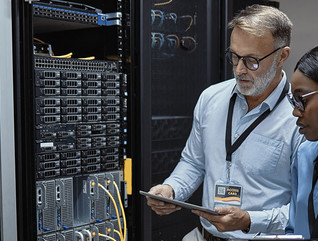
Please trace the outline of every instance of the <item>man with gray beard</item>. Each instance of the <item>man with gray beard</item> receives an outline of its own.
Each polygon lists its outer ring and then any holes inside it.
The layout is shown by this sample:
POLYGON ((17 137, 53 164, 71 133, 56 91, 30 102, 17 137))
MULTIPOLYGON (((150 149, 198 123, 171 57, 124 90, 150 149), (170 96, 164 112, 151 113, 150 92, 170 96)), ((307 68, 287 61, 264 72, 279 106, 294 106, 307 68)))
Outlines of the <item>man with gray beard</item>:
MULTIPOLYGON (((180 160, 173 172, 162 184, 152 187, 149 192, 155 194, 182 201, 187 200, 203 181, 203 190, 202 205, 216 211, 220 215, 216 215, 196 210, 191 211, 200 216, 200 225, 184 237, 183 241, 208 240, 221 241, 231 239, 251 239, 255 233, 272 234, 283 234, 288 220, 288 212, 291 193, 291 169, 295 156, 296 151, 303 138, 298 132, 295 119, 292 115, 292 109, 286 96, 290 87, 282 68, 290 53, 290 40, 292 24, 286 15, 277 9, 270 7, 258 5, 252 5, 241 11, 228 25, 232 29, 230 45, 226 51, 226 57, 232 65, 235 78, 212 86, 203 91, 194 110, 193 126, 180 160)), ((147 204, 159 215, 166 215, 180 209, 180 207, 153 199, 148 197, 147 204)))

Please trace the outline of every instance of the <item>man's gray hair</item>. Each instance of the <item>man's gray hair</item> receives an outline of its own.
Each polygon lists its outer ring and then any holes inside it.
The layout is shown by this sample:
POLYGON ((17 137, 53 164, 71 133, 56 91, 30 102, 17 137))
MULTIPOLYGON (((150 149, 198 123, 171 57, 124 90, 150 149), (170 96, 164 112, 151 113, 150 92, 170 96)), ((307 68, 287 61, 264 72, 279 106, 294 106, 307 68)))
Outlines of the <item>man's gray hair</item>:
POLYGON ((231 30, 237 27, 253 35, 260 37, 265 36, 266 32, 270 31, 274 39, 276 47, 290 46, 291 30, 293 25, 288 16, 276 8, 262 5, 255 4, 245 8, 244 10, 240 11, 228 25, 231 30))

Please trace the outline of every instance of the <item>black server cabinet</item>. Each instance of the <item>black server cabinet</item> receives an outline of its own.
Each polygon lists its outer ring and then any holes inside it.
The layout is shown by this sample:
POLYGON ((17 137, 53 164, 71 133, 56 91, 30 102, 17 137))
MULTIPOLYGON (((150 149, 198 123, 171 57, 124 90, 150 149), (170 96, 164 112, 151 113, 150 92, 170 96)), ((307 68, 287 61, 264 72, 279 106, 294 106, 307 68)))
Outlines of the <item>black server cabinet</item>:
MULTIPOLYGON (((148 191, 151 186, 161 183, 171 172, 179 160, 181 153, 191 129, 192 123, 192 115, 195 104, 202 90, 210 85, 221 81, 221 57, 223 50, 220 44, 221 10, 221 1, 205 1, 154 0, 137 2, 136 15, 141 17, 135 21, 138 28, 136 45, 140 49, 140 75, 135 79, 140 79, 140 92, 136 94, 140 99, 139 121, 140 145, 140 164, 136 168, 138 188, 148 191)), ((181 240, 184 235, 198 224, 199 219, 188 210, 183 210, 167 216, 158 216, 147 207, 145 199, 141 197, 141 204, 138 210, 141 229, 139 240, 181 240)), ((201 203, 201 195, 199 190, 189 201, 199 204, 201 203)), ((135 193, 139 192, 136 187, 135 193)))
MULTIPOLYGON (((36 240, 40 241, 107 240, 103 235, 107 235, 117 240, 121 240, 115 231, 127 225, 120 204, 119 191, 124 199, 125 187, 123 168, 126 157, 131 155, 129 147, 130 143, 129 95, 130 65, 129 55, 130 41, 129 17, 130 7, 129 1, 79 1, 43 0, 39 1, 13 1, 14 20, 15 100, 17 175, 18 235, 19 240, 36 240), (105 192, 99 185, 105 186, 105 192)), ((126 233, 123 228, 122 237, 126 233)))

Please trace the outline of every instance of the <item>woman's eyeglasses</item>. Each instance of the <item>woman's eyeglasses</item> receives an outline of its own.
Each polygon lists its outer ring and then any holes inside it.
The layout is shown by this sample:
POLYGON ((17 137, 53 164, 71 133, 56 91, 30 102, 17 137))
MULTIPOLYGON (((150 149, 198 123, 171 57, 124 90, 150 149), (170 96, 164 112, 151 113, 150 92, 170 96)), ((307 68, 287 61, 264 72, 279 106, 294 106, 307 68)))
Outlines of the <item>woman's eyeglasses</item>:
POLYGON ((318 92, 318 90, 316 90, 300 96, 296 97, 293 94, 289 93, 287 95, 288 99, 293 108, 295 108, 295 107, 301 111, 302 112, 306 111, 305 110, 306 102, 305 104, 304 98, 314 94, 317 94, 318 92))

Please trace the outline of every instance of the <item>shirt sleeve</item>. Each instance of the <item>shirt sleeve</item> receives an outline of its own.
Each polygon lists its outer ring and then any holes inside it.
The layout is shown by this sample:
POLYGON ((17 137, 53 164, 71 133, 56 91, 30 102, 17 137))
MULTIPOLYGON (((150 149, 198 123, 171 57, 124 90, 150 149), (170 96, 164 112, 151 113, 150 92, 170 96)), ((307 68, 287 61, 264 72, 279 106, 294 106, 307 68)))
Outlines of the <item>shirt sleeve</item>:
POLYGON ((200 117, 202 98, 202 94, 194 110, 192 130, 191 131, 188 139, 184 148, 182 152, 182 156, 178 164, 174 170, 168 178, 164 182, 164 184, 169 184, 173 188, 175 195, 175 199, 184 201, 188 199, 199 186, 202 182, 205 174, 204 165, 204 156, 202 148, 200 117))
POLYGON ((269 233, 284 234, 284 231, 286 226, 288 222, 289 212, 289 204, 283 206, 279 208, 275 208, 271 210, 257 211, 248 211, 251 220, 251 224, 249 233, 255 233, 260 232, 265 233, 269 233))
POLYGON ((292 171, 292 195, 290 204, 289 215, 289 220, 287 226, 285 230, 286 234, 294 234, 295 223, 296 213, 296 204, 298 189, 298 159, 296 155, 296 159, 293 166, 292 171))

